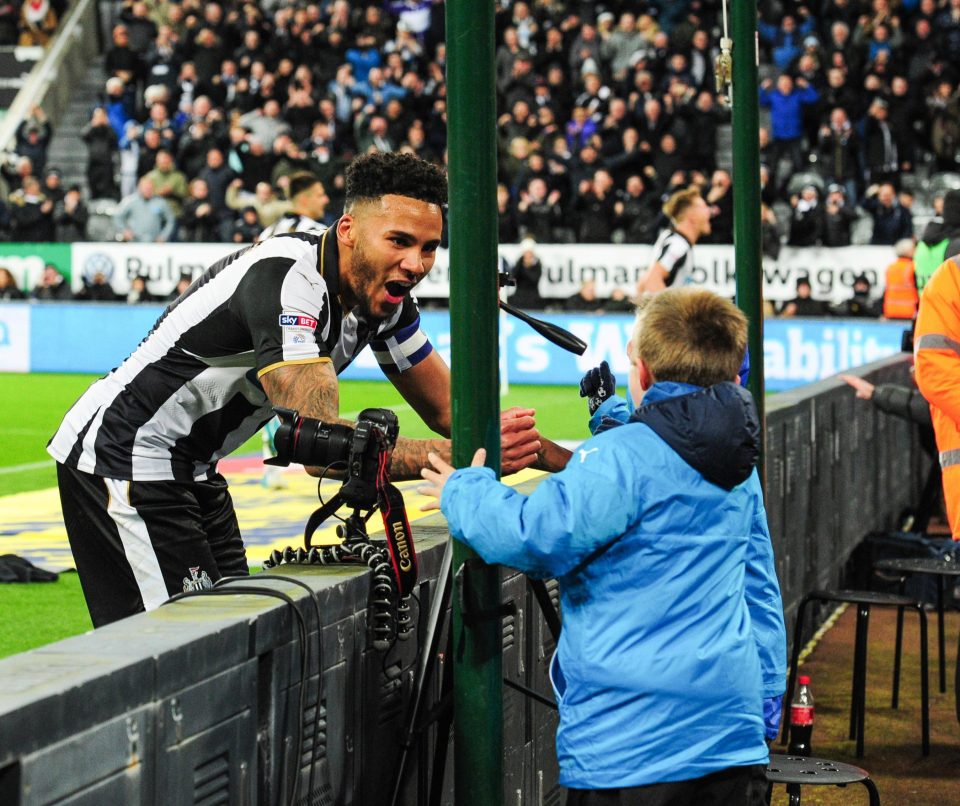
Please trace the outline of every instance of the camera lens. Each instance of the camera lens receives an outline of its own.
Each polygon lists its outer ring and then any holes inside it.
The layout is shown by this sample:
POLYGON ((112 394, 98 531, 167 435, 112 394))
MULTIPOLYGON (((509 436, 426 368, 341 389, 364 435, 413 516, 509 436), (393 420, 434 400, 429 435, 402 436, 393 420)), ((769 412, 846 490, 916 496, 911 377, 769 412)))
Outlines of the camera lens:
POLYGON ((346 461, 349 455, 353 429, 342 424, 328 424, 314 418, 302 417, 295 411, 278 407, 275 410, 281 423, 274 437, 274 443, 277 454, 274 464, 285 465, 296 462, 309 466, 323 467, 346 461))
POLYGON ((299 438, 294 445, 294 459, 302 464, 323 467, 347 461, 354 430, 348 426, 337 424, 326 424, 313 418, 302 418, 299 438))

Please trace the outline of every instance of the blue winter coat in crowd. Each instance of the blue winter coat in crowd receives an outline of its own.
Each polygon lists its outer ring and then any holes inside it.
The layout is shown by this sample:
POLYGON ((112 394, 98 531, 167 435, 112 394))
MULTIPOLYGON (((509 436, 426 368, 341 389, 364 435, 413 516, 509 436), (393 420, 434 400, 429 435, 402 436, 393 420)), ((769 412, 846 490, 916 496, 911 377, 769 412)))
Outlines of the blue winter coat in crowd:
POLYGON ((444 488, 440 504, 454 536, 470 545, 488 562, 513 566, 534 577, 559 579, 564 628, 550 669, 560 712, 557 746, 562 786, 587 789, 626 787, 697 778, 729 767, 766 763, 762 699, 781 695, 785 687, 786 645, 781 601, 757 471, 759 424, 750 393, 730 382, 707 388, 673 383, 654 384, 627 423, 594 436, 575 452, 565 470, 543 480, 529 497, 499 483, 488 468, 456 470, 444 488))
POLYGON ((781 71, 785 71, 803 52, 803 40, 809 35, 815 31, 815 19, 809 15, 803 22, 796 26, 792 32, 787 32, 779 25, 768 23, 761 20, 758 24, 758 30, 760 38, 771 46, 771 57, 773 62, 781 71))
POLYGON ((809 85, 805 87, 795 87, 791 93, 785 95, 775 88, 771 90, 760 87, 759 103, 763 106, 771 109, 771 133, 774 140, 791 140, 800 138, 803 134, 802 119, 802 106, 815 103, 819 100, 819 94, 813 86, 809 85))

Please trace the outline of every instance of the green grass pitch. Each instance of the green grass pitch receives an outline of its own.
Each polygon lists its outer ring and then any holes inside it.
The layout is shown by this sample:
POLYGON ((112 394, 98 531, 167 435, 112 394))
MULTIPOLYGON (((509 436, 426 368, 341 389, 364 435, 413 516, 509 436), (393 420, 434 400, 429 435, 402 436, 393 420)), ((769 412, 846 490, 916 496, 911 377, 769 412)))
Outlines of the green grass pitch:
MULTIPOLYGON (((59 424, 65 412, 97 376, 64 374, 0 374, 0 446, 0 496, 56 486, 55 465, 45 450, 46 443, 59 424)), ((91 628, 77 574, 64 572, 56 583, 0 585, 0 658, 83 632, 91 628)), ((565 386, 514 386, 501 401, 501 409, 516 405, 537 409, 538 426, 545 435, 558 440, 579 440, 588 437, 586 402, 578 396, 577 389, 565 386)), ((432 436, 431 432, 388 382, 344 382, 340 389, 340 412, 350 418, 369 406, 397 408, 401 435, 415 438, 432 436)), ((260 454, 261 444, 259 434, 238 450, 238 454, 260 454)))

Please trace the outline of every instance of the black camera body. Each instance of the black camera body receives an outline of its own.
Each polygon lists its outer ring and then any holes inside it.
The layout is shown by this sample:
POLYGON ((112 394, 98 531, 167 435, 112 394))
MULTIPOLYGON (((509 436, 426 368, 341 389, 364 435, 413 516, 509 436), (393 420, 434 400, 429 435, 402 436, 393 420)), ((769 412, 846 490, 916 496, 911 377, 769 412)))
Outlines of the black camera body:
POLYGON ((275 407, 281 423, 274 437, 277 456, 267 460, 267 464, 285 466, 294 461, 309 466, 345 468, 346 477, 340 493, 344 504, 356 508, 371 509, 378 503, 378 478, 396 443, 399 431, 398 418, 389 409, 371 408, 363 410, 358 417, 355 429, 339 423, 328 424, 313 418, 303 417, 295 410, 275 407))

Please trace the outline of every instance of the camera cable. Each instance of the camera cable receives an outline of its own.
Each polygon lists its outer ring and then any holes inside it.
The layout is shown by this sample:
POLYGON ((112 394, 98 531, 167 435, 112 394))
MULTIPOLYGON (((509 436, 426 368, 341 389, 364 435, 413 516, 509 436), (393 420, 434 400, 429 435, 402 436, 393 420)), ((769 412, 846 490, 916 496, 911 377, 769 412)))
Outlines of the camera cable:
MULTIPOLYGON (((175 594, 165 601, 161 606, 190 598, 218 596, 258 595, 276 598, 286 603, 292 610, 295 616, 298 629, 298 644, 300 663, 300 682, 299 709, 301 714, 305 712, 306 706, 307 658, 307 637, 306 624, 302 611, 290 596, 266 586, 246 585, 234 585, 228 588, 210 588, 187 591, 175 594)), ((301 718, 297 733, 296 758, 297 762, 294 766, 293 780, 290 786, 291 795, 289 801, 290 806, 295 806, 299 799, 300 769, 299 761, 302 756, 303 736, 303 723, 301 718)))
MULTIPOLYGON (((323 619, 318 595, 310 586, 301 580, 283 574, 270 574, 266 579, 282 581, 298 586, 306 591, 311 602, 316 616, 317 630, 316 650, 318 673, 318 679, 316 689, 316 704, 313 725, 313 744, 311 752, 311 762, 309 780, 309 793, 313 793, 315 789, 315 776, 318 757, 318 749, 320 730, 320 713, 323 694, 323 619)), ((243 582, 251 580, 249 576, 239 576, 235 575, 221 578, 214 583, 215 589, 227 582, 243 582)), ((306 664, 307 676, 303 683, 304 688, 309 677, 309 653, 307 652, 306 664)), ((301 722, 305 713, 305 700, 302 701, 304 708, 301 709, 301 722)), ((298 769, 300 763, 298 758, 298 769)))

